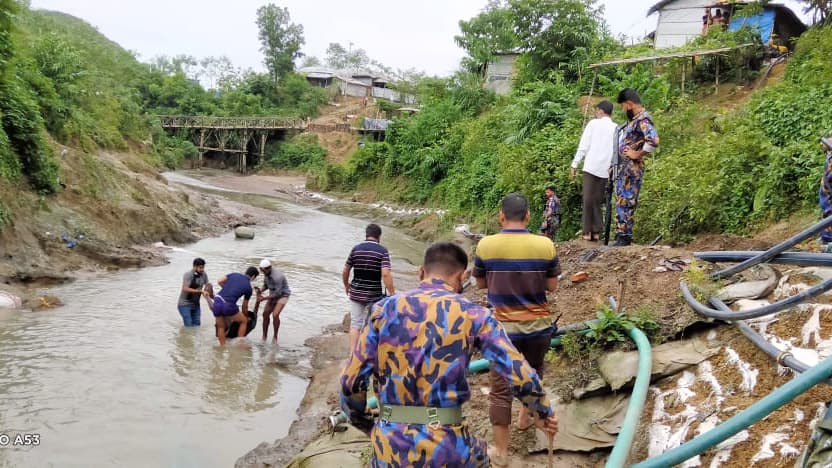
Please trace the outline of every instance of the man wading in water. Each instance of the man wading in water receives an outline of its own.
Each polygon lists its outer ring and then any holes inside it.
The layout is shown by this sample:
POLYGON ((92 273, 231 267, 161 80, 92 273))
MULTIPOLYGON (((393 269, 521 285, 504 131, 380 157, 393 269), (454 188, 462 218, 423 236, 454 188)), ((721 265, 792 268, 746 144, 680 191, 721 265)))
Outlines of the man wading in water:
POLYGON ((251 283, 259 274, 257 268, 249 267, 244 275, 239 273, 231 273, 218 279, 218 283, 222 288, 217 295, 213 297, 213 288, 208 284, 203 293, 216 319, 216 325, 217 335, 220 345, 224 345, 226 341, 226 330, 230 328, 232 324, 237 321, 238 325, 236 337, 245 336, 247 317, 248 303, 253 293, 251 283), (243 296, 242 309, 238 308, 236 302, 243 296))
POLYGON ((178 310, 182 318, 184 327, 201 326, 201 318, 200 297, 203 291, 203 287, 208 283, 208 275, 204 272, 206 261, 200 257, 193 260, 192 269, 185 273, 183 277, 182 286, 178 302, 178 310))
POLYGON ((260 264, 260 270, 264 276, 264 284, 263 289, 269 289, 269 296, 264 296, 258 293, 258 300, 267 302, 263 312, 263 342, 267 339, 270 320, 272 317, 274 324, 274 332, 273 343, 277 343, 280 324, 280 314, 288 302, 291 292, 285 275, 279 270, 273 267, 269 259, 263 259, 260 264))

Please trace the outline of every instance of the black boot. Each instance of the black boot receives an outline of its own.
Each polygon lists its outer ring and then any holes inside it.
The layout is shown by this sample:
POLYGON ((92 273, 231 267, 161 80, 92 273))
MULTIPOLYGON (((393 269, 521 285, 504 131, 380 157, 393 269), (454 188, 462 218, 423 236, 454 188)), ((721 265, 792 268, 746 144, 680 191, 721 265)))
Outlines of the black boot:
POLYGON ((631 237, 625 235, 617 234, 614 246, 629 246, 631 243, 631 237))

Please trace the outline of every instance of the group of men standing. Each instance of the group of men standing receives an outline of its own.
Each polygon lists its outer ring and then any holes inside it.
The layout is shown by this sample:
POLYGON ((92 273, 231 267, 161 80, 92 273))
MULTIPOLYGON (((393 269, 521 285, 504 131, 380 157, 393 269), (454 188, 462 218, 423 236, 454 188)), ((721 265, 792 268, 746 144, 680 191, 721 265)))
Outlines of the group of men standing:
POLYGON ((277 342, 281 313, 288 302, 291 292, 286 278, 282 271, 273 267, 269 259, 262 259, 258 268, 248 267, 244 273, 233 272, 220 277, 217 282, 222 289, 216 295, 205 271, 206 261, 200 257, 193 260, 192 269, 184 273, 178 304, 178 309, 185 327, 201 326, 201 314, 200 299, 204 296, 215 319, 216 334, 220 345, 224 345, 228 337, 242 337, 251 332, 256 325, 257 316, 261 302, 266 303, 263 313, 262 339, 267 340, 270 322, 274 322, 273 343, 277 342), (261 272, 264 276, 263 288, 252 287, 251 283, 258 277, 261 272), (249 310, 249 301, 256 291, 254 311, 249 310), (242 298, 241 307, 236 304, 242 298))
MULTIPOLYGON (((472 270, 468 270, 469 257, 461 247, 449 242, 434 243, 427 249, 419 272, 420 286, 406 292, 392 293, 392 278, 387 288, 391 295, 376 302, 366 318, 368 298, 381 290, 380 279, 389 277, 389 256, 367 229, 367 245, 359 244, 350 255, 343 273, 345 288, 353 304, 350 357, 341 378, 341 407, 355 426, 371 431, 372 466, 508 466, 512 396, 523 403, 514 429, 524 431, 535 425, 553 439, 558 430, 557 419, 541 384, 544 362, 556 327, 549 311, 547 293, 556 290, 561 270, 555 245, 549 238, 557 228, 555 217, 559 204, 553 187, 547 187, 547 206, 539 236, 529 232, 529 205, 526 197, 513 192, 502 199, 499 215, 502 231, 479 241, 472 270), (470 432, 462 416, 462 405, 472 397, 466 374, 473 354, 478 350, 490 363, 489 419, 492 425, 493 444, 489 447, 470 432), (463 285, 471 274, 479 288, 488 290, 488 308, 462 297, 463 285), (379 405, 378 422, 367 412, 367 393, 372 376, 379 405), (352 284, 347 283, 350 269, 356 267, 358 257, 373 269, 373 275, 357 272, 352 284), (374 292, 356 300, 350 290, 358 285, 366 288, 372 280, 374 292)), ((586 129, 572 166, 573 175, 584 157, 584 239, 599 240, 601 229, 601 206, 609 177, 614 176, 616 196, 616 245, 629 245, 632 237, 632 222, 644 169, 644 157, 657 149, 658 135, 635 90, 625 88, 617 98, 629 121, 619 128, 611 121, 612 103, 598 103, 596 118, 586 129), (622 161, 612 161, 615 153, 622 161)))
MULTIPOLYGON (((356 427, 371 430, 374 466, 507 466, 513 396, 523 403, 515 428, 523 432, 534 425, 553 437, 557 430, 557 419, 540 381, 546 354, 555 328, 548 308, 546 292, 555 290, 560 272, 559 260, 552 240, 528 232, 530 214, 528 200, 515 192, 502 199, 500 212, 501 232, 484 238, 478 243, 472 271, 468 269, 468 255, 461 247, 449 242, 434 243, 426 251, 419 272, 420 284, 416 288, 388 296, 375 304, 366 322, 361 327, 341 379, 341 407, 356 427), (495 441, 491 447, 471 434, 463 419, 461 406, 473 396, 467 381, 468 367, 476 350, 491 362, 490 377, 491 382, 489 416, 495 441), (491 310, 462 297, 463 286, 472 274, 479 288, 487 288, 491 310), (366 407, 371 375, 379 405, 379 421, 374 422, 366 407)), ((344 274, 346 279, 349 266, 355 267, 356 252, 381 250, 376 247, 359 244, 350 255, 344 274)), ((385 266, 386 249, 379 264, 385 266)))
POLYGON ((599 241, 603 226, 601 206, 607 202, 605 192, 611 177, 615 195, 616 217, 616 227, 615 246, 628 246, 632 243, 634 213, 637 206, 644 173, 644 158, 658 149, 659 137, 650 115, 645 109, 637 92, 631 88, 626 88, 619 93, 617 101, 627 116, 627 122, 619 127, 611 118, 614 105, 608 101, 603 101, 596 105, 595 119, 589 122, 584 130, 575 156, 571 165, 571 178, 575 177, 578 166, 584 158, 582 189, 583 200, 582 223, 582 239, 590 241, 599 241))

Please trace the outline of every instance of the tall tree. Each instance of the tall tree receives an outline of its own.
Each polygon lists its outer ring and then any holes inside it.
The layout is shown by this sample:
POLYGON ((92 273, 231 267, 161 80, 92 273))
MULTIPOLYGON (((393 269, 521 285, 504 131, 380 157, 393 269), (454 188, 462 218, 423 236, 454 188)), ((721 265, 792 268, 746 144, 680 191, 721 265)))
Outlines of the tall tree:
POLYGON ((303 26, 292 23, 288 9, 279 7, 273 4, 269 4, 258 8, 256 23, 259 29, 259 38, 261 42, 261 51, 264 55, 264 62, 275 83, 294 69, 294 61, 304 55, 299 50, 305 42, 303 35, 303 26))
POLYGON ((362 68, 367 66, 371 62, 365 50, 360 48, 346 48, 342 45, 338 43, 330 43, 326 51, 326 61, 329 66, 336 69, 357 68, 362 68))
POLYGON ((541 0, 509 0, 509 7, 514 23, 514 27, 522 48, 528 51, 534 72, 541 73, 547 70, 558 69, 569 65, 574 68, 579 57, 588 57, 591 50, 596 48, 607 34, 602 9, 596 6, 598 0, 561 0, 557 1, 541 0))
POLYGON ((514 30, 514 18, 506 0, 490 0, 484 10, 478 15, 467 21, 463 20, 459 21, 459 25, 461 33, 454 38, 457 45, 465 49, 469 56, 463 63, 464 67, 472 72, 478 72, 496 53, 516 50, 520 44, 518 37, 514 30))
POLYGON ((220 56, 218 57, 205 57, 199 61, 200 68, 198 72, 199 79, 206 85, 208 89, 217 89, 233 81, 236 76, 241 72, 234 66, 230 58, 226 56, 220 56))
POLYGON ((301 67, 310 67, 321 66, 322 64, 321 60, 318 57, 314 56, 306 56, 301 63, 301 67))

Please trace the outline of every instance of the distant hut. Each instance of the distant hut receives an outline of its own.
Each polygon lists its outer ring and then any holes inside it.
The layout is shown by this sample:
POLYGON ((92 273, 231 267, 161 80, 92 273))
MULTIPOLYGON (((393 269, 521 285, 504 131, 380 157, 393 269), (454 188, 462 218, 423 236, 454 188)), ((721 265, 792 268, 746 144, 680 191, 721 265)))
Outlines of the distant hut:
POLYGON ((507 52, 503 53, 498 53, 487 63, 486 70, 485 88, 493 91, 499 95, 506 95, 511 92, 515 63, 520 54, 517 52, 507 52))

